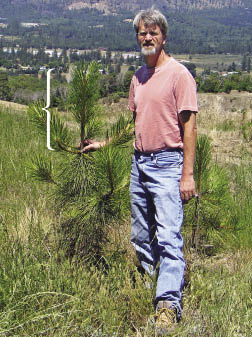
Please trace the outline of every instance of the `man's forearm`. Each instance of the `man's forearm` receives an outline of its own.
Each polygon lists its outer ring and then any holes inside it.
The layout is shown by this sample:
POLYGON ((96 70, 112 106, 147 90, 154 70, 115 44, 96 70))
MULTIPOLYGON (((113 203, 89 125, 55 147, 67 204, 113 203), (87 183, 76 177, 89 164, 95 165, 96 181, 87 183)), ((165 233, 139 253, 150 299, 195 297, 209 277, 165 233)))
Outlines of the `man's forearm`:
POLYGON ((196 122, 194 126, 194 124, 190 125, 185 125, 184 132, 184 141, 183 139, 184 147, 184 155, 183 174, 182 172, 183 177, 188 177, 193 176, 194 164, 195 159, 196 143, 197 131, 196 126, 196 122))
POLYGON ((186 111, 181 113, 180 120, 183 128, 184 134, 183 142, 184 146, 184 159, 182 175, 180 183, 180 188, 181 198, 186 201, 187 201, 195 195, 195 184, 193 175, 196 145, 197 128, 196 127, 196 114, 193 112, 186 111))

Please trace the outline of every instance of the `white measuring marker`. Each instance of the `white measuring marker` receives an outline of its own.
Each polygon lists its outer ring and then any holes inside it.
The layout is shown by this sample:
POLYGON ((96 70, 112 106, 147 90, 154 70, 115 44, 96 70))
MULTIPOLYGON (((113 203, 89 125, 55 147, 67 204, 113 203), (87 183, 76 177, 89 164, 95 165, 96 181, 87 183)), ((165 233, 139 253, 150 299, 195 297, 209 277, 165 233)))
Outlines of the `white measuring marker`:
POLYGON ((42 110, 46 111, 47 115, 47 148, 52 151, 54 151, 54 150, 50 145, 50 112, 47 110, 50 106, 50 74, 54 69, 54 68, 47 70, 47 103, 46 107, 42 108, 42 110))

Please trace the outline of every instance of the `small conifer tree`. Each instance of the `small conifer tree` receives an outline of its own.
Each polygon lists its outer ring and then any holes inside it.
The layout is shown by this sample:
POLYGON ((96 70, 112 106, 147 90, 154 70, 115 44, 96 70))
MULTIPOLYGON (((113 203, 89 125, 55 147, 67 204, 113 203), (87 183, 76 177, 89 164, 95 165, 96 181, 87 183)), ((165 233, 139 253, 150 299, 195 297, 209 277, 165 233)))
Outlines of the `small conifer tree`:
MULTIPOLYGON (((113 223, 128 214, 129 207, 128 192, 131 144, 129 144, 133 136, 133 126, 132 119, 122 114, 106 133, 106 144, 97 151, 83 154, 80 149, 93 138, 100 134, 102 127, 99 117, 98 109, 99 87, 99 66, 95 61, 88 64, 80 64, 74 71, 70 85, 69 100, 73 114, 79 126, 80 146, 72 145, 74 141, 69 128, 64 124, 59 115, 53 111, 51 121, 51 139, 52 147, 58 152, 66 154, 60 157, 60 167, 54 171, 52 163, 39 156, 34 157, 31 167, 32 177, 54 184, 54 195, 56 208, 63 214, 61 226, 61 243, 69 255, 83 258, 90 261, 96 261, 101 259, 103 254, 103 244, 108 240, 107 225, 113 223)), ((29 113, 30 119, 42 133, 46 135, 46 115, 42 108, 44 103, 38 102, 29 106, 29 113)))
POLYGON ((200 135, 197 140, 196 153, 196 157, 194 171, 196 190, 197 195, 195 199, 190 202, 185 208, 185 226, 191 228, 190 246, 200 250, 204 244, 208 242, 211 231, 221 229, 227 223, 228 217, 228 209, 230 204, 231 196, 228 178, 225 170, 213 162, 211 145, 209 137, 205 135, 200 135))

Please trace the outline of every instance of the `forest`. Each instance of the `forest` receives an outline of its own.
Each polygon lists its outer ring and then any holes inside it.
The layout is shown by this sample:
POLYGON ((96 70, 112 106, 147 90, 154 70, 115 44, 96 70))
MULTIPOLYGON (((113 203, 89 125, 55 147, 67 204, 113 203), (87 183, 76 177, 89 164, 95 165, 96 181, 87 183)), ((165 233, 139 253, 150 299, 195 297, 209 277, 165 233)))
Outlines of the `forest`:
MULTIPOLYGON (((20 17, 20 13, 14 11, 11 15, 6 9, 6 20, 2 20, 3 24, 0 28, 0 33, 2 36, 0 42, 0 46, 14 46, 18 45, 24 48, 34 47, 39 48, 67 48, 88 49, 103 48, 113 50, 124 51, 137 50, 137 46, 131 21, 134 17, 134 13, 128 11, 122 10, 115 15, 102 15, 100 11, 93 9, 84 9, 76 11, 70 11, 58 12, 56 8, 53 16, 42 16, 35 12, 29 7, 25 12, 24 16, 20 17), (28 21, 40 23, 35 27, 23 27, 20 23, 28 21), (3 25, 8 23, 7 27, 3 25)), ((191 54, 200 53, 206 54, 215 53, 240 53, 251 52, 252 30, 252 20, 251 9, 247 8, 239 9, 226 9, 220 9, 196 10, 186 11, 164 10, 164 13, 168 19, 169 27, 167 42, 167 51, 174 53, 187 53, 191 54)))

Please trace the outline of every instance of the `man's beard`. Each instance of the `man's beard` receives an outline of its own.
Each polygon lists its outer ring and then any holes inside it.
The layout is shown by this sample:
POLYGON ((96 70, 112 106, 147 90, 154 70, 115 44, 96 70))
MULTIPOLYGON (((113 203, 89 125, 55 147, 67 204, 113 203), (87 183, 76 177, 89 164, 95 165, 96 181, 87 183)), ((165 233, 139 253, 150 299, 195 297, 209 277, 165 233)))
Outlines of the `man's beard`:
POLYGON ((150 47, 152 48, 146 48, 146 46, 144 46, 141 48, 141 52, 144 56, 148 56, 155 55, 157 51, 157 49, 153 46, 150 47))

